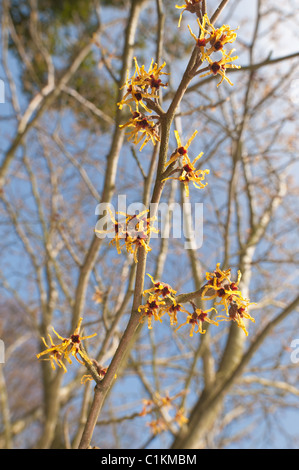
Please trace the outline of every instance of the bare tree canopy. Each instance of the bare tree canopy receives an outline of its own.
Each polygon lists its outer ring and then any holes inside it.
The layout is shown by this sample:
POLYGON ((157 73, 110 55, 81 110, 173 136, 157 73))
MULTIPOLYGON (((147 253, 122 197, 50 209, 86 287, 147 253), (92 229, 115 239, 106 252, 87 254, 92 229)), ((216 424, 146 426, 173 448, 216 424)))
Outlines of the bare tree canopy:
POLYGON ((298 10, 294 1, 244 0, 65 0, 3 0, 1 7, 0 116, 1 133, 0 180, 1 261, 0 278, 0 449, 215 449, 298 448, 299 363, 298 228, 298 171, 299 41, 297 36, 298 10))

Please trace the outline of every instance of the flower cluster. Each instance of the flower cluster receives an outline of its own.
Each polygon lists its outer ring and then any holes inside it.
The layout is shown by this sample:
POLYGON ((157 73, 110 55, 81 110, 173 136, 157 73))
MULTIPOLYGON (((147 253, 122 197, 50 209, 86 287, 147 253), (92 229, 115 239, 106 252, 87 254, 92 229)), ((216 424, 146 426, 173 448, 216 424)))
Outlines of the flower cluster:
POLYGON ((234 42, 237 36, 236 29, 232 31, 228 25, 224 25, 216 29, 209 19, 206 13, 203 17, 202 22, 198 17, 197 22, 200 29, 200 34, 196 37, 189 24, 188 27, 191 35, 194 39, 197 47, 199 48, 201 55, 201 62, 207 61, 209 65, 200 72, 199 76, 204 77, 211 75, 215 75, 219 74, 221 77, 221 81, 217 84, 217 88, 225 79, 230 85, 233 85, 226 75, 226 70, 230 68, 239 68, 241 67, 231 63, 238 58, 238 56, 230 57, 234 49, 227 53, 224 48, 226 44, 234 42), (211 53, 222 51, 222 58, 219 60, 211 60, 211 53))
POLYGON ((148 328, 151 329, 152 327, 152 318, 156 321, 162 322, 162 317, 166 312, 169 313, 171 324, 173 323, 175 318, 176 318, 177 304, 174 298, 176 291, 172 289, 169 285, 159 281, 155 281, 151 275, 147 274, 150 278, 154 287, 143 291, 143 295, 145 296, 149 294, 149 297, 145 305, 140 305, 137 311, 142 312, 139 322, 142 323, 147 319, 148 323, 148 328), (166 305, 165 299, 170 299, 171 303, 170 305, 166 305), (170 307, 174 308, 172 312, 170 312, 170 307))
POLYGON ((159 116, 153 116, 150 118, 139 111, 141 106, 149 115, 152 111, 150 105, 158 100, 160 87, 165 87, 169 84, 162 82, 161 75, 169 75, 161 70, 167 65, 164 62, 160 67, 152 60, 148 72, 143 65, 139 67, 136 57, 134 58, 135 66, 135 71, 132 77, 129 78, 129 70, 127 73, 127 78, 125 83, 120 89, 126 88, 126 91, 121 101, 117 104, 121 110, 125 104, 128 106, 132 115, 128 122, 120 126, 120 128, 128 127, 132 127, 128 134, 128 140, 137 145, 144 139, 143 143, 140 150, 145 146, 150 139, 154 146, 159 139, 159 116))
POLYGON ((161 416, 147 423, 151 430, 154 435, 160 434, 174 424, 178 425, 180 427, 188 422, 188 420, 184 415, 184 409, 179 407, 173 402, 182 395, 186 393, 186 390, 176 394, 175 396, 171 397, 167 394, 164 398, 158 393, 156 392, 152 400, 148 399, 142 400, 143 406, 140 416, 145 416, 149 414, 155 414, 163 412, 163 416, 161 416), (171 417, 170 412, 172 415, 171 417))
POLYGON ((220 263, 218 263, 215 271, 211 273, 207 272, 206 274, 207 284, 204 288, 202 294, 202 298, 205 300, 217 299, 214 305, 223 305, 227 316, 221 315, 216 317, 215 320, 226 321, 235 321, 240 328, 242 328, 246 335, 248 335, 244 322, 244 319, 248 319, 255 323, 255 321, 248 312, 248 307, 252 304, 248 299, 244 298, 238 286, 241 278, 241 272, 238 270, 238 277, 236 282, 231 281, 230 274, 231 270, 229 269, 224 271, 220 269, 220 263))
POLYGON ((218 262, 215 272, 206 272, 207 284, 201 289, 201 297, 203 301, 215 300, 215 306, 223 305, 226 315, 217 315, 211 319, 210 312, 218 313, 215 308, 204 309, 198 308, 192 300, 188 301, 192 308, 192 313, 185 309, 181 304, 177 302, 176 291, 167 284, 155 280, 148 274, 154 286, 143 291, 144 296, 149 296, 145 304, 139 306, 138 310, 141 314, 139 321, 143 323, 147 318, 148 322, 148 328, 152 329, 152 319, 161 323, 163 315, 166 313, 170 316, 170 325, 177 325, 178 321, 177 316, 179 312, 183 312, 187 315, 186 320, 177 327, 175 331, 179 330, 182 326, 187 325, 190 327, 190 338, 195 333, 205 334, 206 330, 202 327, 205 322, 218 326, 219 321, 235 321, 240 328, 248 335, 244 322, 245 319, 255 322, 248 312, 248 307, 253 304, 248 299, 244 298, 238 286, 241 278, 241 274, 238 270, 238 278, 236 282, 232 281, 230 275, 231 271, 230 269, 222 271, 218 262))
POLYGON ((192 337, 194 332, 203 334, 207 331, 202 329, 202 325, 204 321, 218 325, 215 321, 210 319, 207 314, 211 311, 216 309, 212 308, 204 311, 196 308, 193 302, 189 302, 193 307, 193 313, 188 312, 181 304, 176 301, 175 297, 176 291, 167 284, 159 281, 156 281, 148 274, 153 284, 152 288, 143 291, 143 296, 150 295, 145 305, 139 306, 138 311, 143 313, 142 314, 139 320, 142 324, 147 317, 148 323, 148 328, 152 329, 152 319, 153 319, 162 323, 162 318, 165 313, 169 314, 170 321, 170 325, 176 325, 178 322, 177 316, 178 312, 183 312, 188 315, 186 321, 174 330, 176 331, 184 325, 189 324, 191 327, 190 336, 192 337), (195 330, 196 326, 198 327, 196 332, 195 330))
POLYGON ((83 318, 80 318, 77 326, 73 334, 69 337, 65 338, 61 336, 55 331, 53 327, 51 328, 55 334, 61 341, 61 343, 55 345, 50 334, 48 335, 50 340, 50 345, 47 344, 45 338, 41 338, 43 342, 47 349, 36 355, 38 359, 43 356, 48 355, 48 357, 42 359, 50 360, 52 368, 55 369, 55 365, 60 367, 66 372, 67 370, 63 361, 65 358, 69 364, 73 364, 71 360, 70 355, 74 356, 77 361, 81 364, 85 363, 77 356, 79 355, 86 362, 90 364, 91 361, 85 352, 80 347, 82 340, 94 337, 97 333, 84 337, 80 336, 80 330, 83 318))
MULTIPOLYGON (((108 208, 109 215, 113 224, 112 232, 115 234, 109 244, 115 245, 119 255, 121 252, 123 247, 125 247, 128 253, 133 253, 134 259, 137 264, 138 260, 138 251, 141 246, 147 251, 152 251, 148 244, 149 234, 152 232, 158 233, 158 230, 151 224, 155 220, 155 216, 150 218, 146 217, 148 210, 143 211, 138 214, 131 215, 121 212, 116 213, 125 217, 124 221, 119 221, 114 218, 112 211, 108 208), (124 241, 124 244, 121 246, 119 241, 124 241)), ((110 230, 99 230, 95 229, 95 232, 100 233, 106 233, 110 230)))
POLYGON ((126 92, 122 100, 117 104, 121 110, 124 104, 128 105, 132 113, 133 111, 130 103, 134 102, 136 111, 139 111, 139 104, 148 112, 152 112, 146 105, 143 100, 158 98, 158 92, 161 86, 165 87, 169 84, 164 84, 160 78, 160 74, 169 75, 161 70, 166 66, 166 63, 159 67, 152 61, 148 71, 146 71, 144 65, 139 68, 136 57, 134 57, 135 67, 135 71, 133 76, 129 79, 129 72, 127 72, 127 79, 125 83, 121 88, 127 88, 126 92))
POLYGON ((188 148, 196 135, 197 131, 194 132, 187 142, 185 146, 182 145, 181 140, 179 134, 177 130, 174 131, 177 143, 177 147, 166 164, 166 168, 175 162, 181 161, 181 166, 171 171, 171 173, 179 172, 179 176, 174 177, 170 175, 162 180, 165 181, 171 179, 175 179, 183 183, 185 187, 185 192, 187 197, 189 197, 189 183, 192 182, 195 187, 200 189, 205 187, 208 183, 207 182, 203 183, 206 174, 210 174, 208 169, 203 170, 194 168, 195 163, 203 156, 203 152, 198 155, 191 163, 191 161, 188 155, 188 148))

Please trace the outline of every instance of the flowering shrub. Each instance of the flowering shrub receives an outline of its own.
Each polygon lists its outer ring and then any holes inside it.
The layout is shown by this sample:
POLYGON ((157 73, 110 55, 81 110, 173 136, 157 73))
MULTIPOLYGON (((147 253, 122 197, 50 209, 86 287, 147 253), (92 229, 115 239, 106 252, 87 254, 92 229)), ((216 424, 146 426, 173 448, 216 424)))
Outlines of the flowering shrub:
MULTIPOLYGON (((117 213, 118 219, 108 210, 111 219, 113 239, 109 242, 116 248, 119 255, 125 250, 132 255, 136 266, 136 278, 131 318, 109 367, 103 367, 89 357, 82 347, 82 341, 96 335, 80 336, 81 318, 73 334, 67 338, 63 338, 53 330, 61 342, 55 345, 49 334, 50 344, 42 337, 46 349, 36 357, 50 360, 52 367, 58 366, 66 372, 64 360, 71 364, 71 355, 90 370, 91 374, 83 376, 82 383, 94 379, 97 384, 96 392, 101 394, 100 407, 113 380, 126 350, 139 324, 147 323, 149 329, 153 329, 153 321, 162 323, 164 315, 168 316, 170 325, 174 333, 183 327, 188 327, 187 337, 193 337, 195 333, 206 334, 208 324, 217 327, 221 321, 232 321, 248 335, 245 320, 255 321, 249 314, 250 301, 242 295, 239 285, 241 278, 240 270, 236 281, 231 280, 231 269, 221 268, 219 262, 214 271, 206 273, 206 283, 193 295, 180 294, 167 283, 156 280, 150 275, 152 287, 144 290, 144 278, 147 254, 151 252, 150 241, 151 233, 157 232, 153 224, 157 217, 146 210, 137 214, 117 213), (213 301, 215 306, 207 308, 203 305, 197 306, 194 299, 200 297, 201 305, 208 301, 213 301), (219 306, 224 310, 222 315, 218 311, 219 306)), ((175 179, 184 185, 185 195, 190 197, 190 181, 196 189, 204 191, 208 183, 209 169, 201 169, 198 165, 203 152, 194 157, 190 156, 190 147, 199 131, 195 130, 184 145, 178 131, 174 129, 177 148, 170 148, 170 129, 177 108, 191 80, 195 77, 220 76, 217 88, 224 82, 233 85, 226 73, 231 69, 241 68, 233 63, 239 56, 232 56, 234 49, 229 52, 224 48, 236 40, 238 34, 227 25, 215 28, 214 23, 203 10, 205 2, 198 0, 186 0, 185 5, 175 7, 182 10, 177 27, 181 28, 182 16, 186 11, 195 16, 199 32, 197 37, 188 23, 191 40, 195 42, 191 61, 171 104, 166 112, 161 108, 160 93, 169 86, 165 79, 167 67, 165 61, 161 66, 152 60, 148 70, 134 58, 135 70, 133 76, 128 70, 126 81, 120 85, 124 95, 117 105, 120 110, 125 109, 129 112, 128 120, 120 125, 119 129, 124 129, 128 141, 135 146, 141 144, 140 151, 149 143, 159 147, 159 156, 156 178, 152 198, 152 203, 159 203, 164 187, 170 179, 175 179), (221 58, 215 58, 214 53, 221 54, 221 58)), ((175 413, 174 418, 167 423, 164 418, 153 419, 149 424, 154 434, 164 431, 173 422, 180 426, 187 423, 183 409, 174 407, 175 413)), ((157 396, 152 400, 145 402, 141 416, 151 412, 172 405, 172 399, 157 396)), ((82 448, 90 442, 93 427, 88 425, 83 433, 82 448)), ((94 301, 100 303, 102 299, 101 292, 95 292, 94 301)))

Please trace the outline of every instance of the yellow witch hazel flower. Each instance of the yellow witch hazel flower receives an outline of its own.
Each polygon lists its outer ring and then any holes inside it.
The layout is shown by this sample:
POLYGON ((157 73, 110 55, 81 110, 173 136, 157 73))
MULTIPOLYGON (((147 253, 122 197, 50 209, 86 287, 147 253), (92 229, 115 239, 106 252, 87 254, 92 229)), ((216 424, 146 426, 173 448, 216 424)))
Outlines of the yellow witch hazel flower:
POLYGON ((182 9, 183 10, 180 15, 178 25, 178 27, 180 27, 183 13, 188 10, 191 14, 192 13, 200 14, 200 5, 202 0, 185 0, 185 5, 180 6, 176 5, 175 7, 178 9, 182 9))
POLYGON ((143 323, 146 317, 148 320, 148 328, 151 329, 152 327, 152 317, 157 321, 162 322, 162 318, 165 313, 168 313, 170 320, 171 325, 177 323, 176 313, 180 310, 184 310, 181 305, 178 305, 174 297, 177 291, 174 290, 170 285, 160 281, 155 281, 153 277, 149 274, 147 274, 150 278, 154 287, 152 287, 143 291, 143 296, 150 295, 145 305, 141 305, 138 310, 139 312, 144 311, 140 319, 140 322, 143 323), (168 303, 170 299, 171 303, 168 303))
POLYGON ((252 304, 248 299, 244 298, 238 286, 241 279, 241 272, 238 270, 238 277, 236 282, 232 282, 230 276, 230 269, 224 271, 220 269, 220 263, 217 263, 216 270, 212 273, 206 272, 206 278, 208 282, 204 288, 202 294, 202 299, 206 300, 219 299, 214 305, 223 305, 226 312, 226 316, 222 315, 215 317, 215 320, 224 321, 235 321, 240 328, 242 328, 246 335, 248 335, 244 322, 244 319, 248 319, 255 323, 254 317, 253 319, 248 312, 248 307, 252 304))
POLYGON ((43 342, 47 349, 43 352, 38 354, 36 358, 40 358, 42 355, 47 354, 50 356, 46 358, 43 358, 43 360, 50 360, 51 366, 55 371, 55 365, 56 365, 64 370, 64 372, 68 372, 62 360, 63 358, 64 348, 60 345, 55 345, 50 334, 48 334, 50 341, 50 345, 48 345, 44 337, 41 338, 43 342))
POLYGON ((168 75, 170 74, 162 71, 166 64, 165 61, 159 68, 156 62, 155 65, 153 58, 147 73, 145 70, 145 66, 143 65, 139 68, 136 57, 134 59, 137 76, 135 77, 135 81, 136 85, 140 87, 146 91, 146 97, 157 97, 157 92, 161 86, 164 87, 168 86, 168 83, 162 83, 162 81, 159 77, 162 75, 168 75))
POLYGON ((155 415, 163 409, 167 412, 167 421, 165 421, 165 414, 162 418, 155 419, 147 423, 148 426, 150 426, 154 435, 158 434, 164 431, 168 428, 171 423, 174 423, 180 427, 188 422, 187 418, 184 414, 184 408, 178 406, 174 402, 177 398, 186 393, 186 390, 184 390, 171 397, 167 393, 165 397, 161 396, 158 392, 155 392, 153 399, 142 399, 143 406, 142 410, 139 414, 139 416, 145 416, 151 414, 155 414, 155 415), (171 414, 175 416, 171 417, 171 414))
POLYGON ((188 420, 184 413, 184 408, 180 407, 174 403, 175 400, 186 393, 186 390, 184 390, 171 397, 167 393, 166 396, 162 396, 157 392, 155 392, 152 399, 142 399, 143 407, 139 415, 140 416, 155 415, 157 418, 157 414, 163 410, 167 413, 164 414, 159 418, 151 421, 146 424, 150 427, 154 435, 159 434, 167 430, 170 424, 176 424, 176 426, 180 427, 187 423, 188 420))
POLYGON ((151 113, 151 111, 142 100, 144 99, 142 98, 149 98, 150 96, 143 92, 141 88, 135 84, 130 84, 131 81, 132 83, 133 78, 134 77, 130 78, 127 78, 125 85, 123 85, 127 87, 127 90, 122 100, 118 103, 117 104, 120 110, 121 109, 123 108, 123 105, 128 105, 132 113, 136 110, 138 113, 139 111, 139 103, 147 112, 151 113), (134 110, 131 106, 132 101, 133 102, 135 103, 135 108, 134 110))
POLYGON ((175 301, 172 304, 168 305, 162 306, 160 310, 162 317, 166 312, 169 316, 170 320, 170 325, 176 325, 178 321, 177 317, 177 313, 181 311, 187 313, 188 316, 189 314, 189 312, 183 308, 183 306, 175 301))
POLYGON ((133 128, 126 133, 128 141, 132 141, 136 146, 144 140, 139 150, 141 151, 146 144, 151 141, 153 145, 160 141, 160 138, 157 130, 158 124, 154 122, 153 117, 151 120, 147 117, 136 111, 135 111, 132 116, 127 123, 119 126, 120 128, 124 128, 128 127, 133 128))
POLYGON ((217 263, 216 270, 212 273, 206 272, 206 278, 208 281, 202 292, 202 299, 207 300, 211 300, 217 298, 221 299, 218 304, 224 304, 227 314, 228 312, 228 307, 231 301, 236 301, 237 298, 241 301, 245 301, 244 300, 241 293, 238 288, 239 283, 241 278, 241 273, 242 272, 238 271, 238 278, 236 282, 232 282, 230 276, 231 269, 223 271, 220 268, 220 263, 217 263))
POLYGON ((94 295, 93 293, 92 300, 97 304, 99 304, 103 302, 103 299, 104 295, 102 291, 99 287, 96 287, 95 290, 94 295))
POLYGON ((154 295, 150 295, 150 296, 145 305, 140 305, 138 308, 138 312, 142 312, 142 314, 139 320, 140 323, 143 323, 147 318, 148 324, 148 329, 152 329, 152 319, 161 323, 162 323, 161 316, 159 313, 159 310, 161 305, 165 305, 165 302, 160 300, 154 295))
POLYGON ((174 298, 173 296, 178 292, 174 290, 167 284, 159 281, 155 281, 151 275, 147 274, 150 278, 153 284, 153 287, 143 291, 143 295, 145 295, 149 293, 157 297, 162 296, 162 298, 169 297, 172 301, 172 302, 176 303, 174 298))
POLYGON ((172 171, 175 172, 179 171, 180 175, 177 177, 170 176, 161 180, 164 181, 171 179, 175 179, 183 183, 185 187, 186 196, 189 197, 189 183, 192 182, 195 187, 201 189, 205 187, 208 183, 207 182, 203 183, 206 174, 210 174, 208 169, 204 170, 198 169, 197 171, 194 165, 202 156, 203 152, 198 155, 191 163, 191 161, 187 153, 187 150, 191 142, 197 133, 197 131, 195 131, 185 146, 181 146, 181 141, 179 135, 177 131, 175 131, 175 134, 178 145, 178 147, 172 155, 166 165, 166 167, 175 161, 182 157, 182 167, 172 171))
POLYGON ((143 64, 140 68, 139 66, 136 57, 134 57, 135 67, 135 71, 133 76, 129 78, 129 70, 127 73, 127 79, 125 83, 121 88, 127 88, 126 92, 122 100, 118 104, 119 108, 122 109, 123 105, 128 105, 132 113, 131 103, 134 102, 136 106, 136 111, 139 112, 139 103, 147 112, 151 113, 151 111, 142 100, 147 99, 157 98, 160 87, 165 87, 169 84, 161 82, 160 75, 170 75, 162 70, 166 65, 165 61, 159 68, 153 59, 147 72, 143 64))
POLYGON ((189 421, 187 417, 184 414, 185 411, 184 408, 179 408, 176 413, 174 419, 177 424, 181 427, 189 421))
POLYGON ((199 131, 195 130, 192 136, 188 139, 187 143, 183 146, 178 132, 176 129, 174 132, 177 143, 177 147, 175 151, 174 151, 166 165, 166 167, 168 166, 182 156, 187 154, 187 151, 191 143, 199 131))
POLYGON ((248 311, 247 310, 249 303, 246 299, 243 303, 243 305, 239 303, 241 302, 232 301, 230 304, 229 310, 228 312, 228 316, 220 315, 215 317, 216 320, 221 321, 233 321, 237 323, 238 327, 239 327, 243 330, 247 337, 248 333, 245 326, 244 319, 250 320, 254 323, 255 323, 255 319, 251 317, 248 311))
POLYGON ((153 420, 147 424, 151 429, 153 435, 155 436, 167 430, 167 423, 162 419, 164 418, 160 418, 153 420))
POLYGON ((225 44, 234 42, 237 36, 236 32, 238 28, 232 31, 228 25, 224 25, 216 29, 210 21, 207 14, 204 14, 202 24, 197 17, 197 22, 200 28, 201 32, 198 37, 193 33, 189 25, 188 26, 190 33, 194 39, 198 47, 200 48, 202 56, 202 60, 204 60, 213 52, 219 51, 223 48, 225 44), (206 46, 210 47, 205 51, 206 46), (206 25, 209 25, 207 30, 206 25))
POLYGON ((79 363, 84 364, 84 362, 77 356, 79 355, 83 359, 89 363, 91 363, 91 361, 87 355, 80 347, 82 340, 88 339, 93 337, 97 335, 97 333, 84 337, 80 336, 80 330, 83 318, 80 318, 77 326, 74 332, 70 337, 66 338, 61 336, 51 327, 56 336, 61 340, 61 344, 54 345, 52 339, 50 335, 49 336, 51 343, 50 347, 47 343, 43 337, 42 340, 45 345, 47 349, 36 355, 38 359, 45 355, 49 355, 49 357, 44 359, 51 360, 51 365, 55 370, 55 364, 64 369, 64 372, 68 371, 62 361, 64 358, 71 364, 72 362, 69 356, 72 355, 79 363))
POLYGON ((186 321, 178 327, 175 331, 179 329, 183 326, 187 324, 191 326, 191 328, 189 336, 192 337, 194 333, 206 334, 206 330, 203 330, 202 326, 204 321, 215 325, 218 326, 217 322, 208 317, 208 312, 212 311, 217 309, 213 308, 206 310, 202 310, 194 306, 194 312, 192 313, 188 313, 188 315, 186 321), (197 330, 195 331, 196 326, 197 330))
POLYGON ((117 104, 121 110, 125 104, 129 106, 132 116, 125 124, 118 126, 121 128, 130 127, 128 134, 128 140, 133 142, 136 146, 143 140, 140 150, 150 141, 155 145, 160 139, 158 130, 159 122, 155 122, 155 118, 159 120, 159 116, 153 116, 151 119, 140 112, 139 105, 143 107, 149 114, 153 111, 148 107, 150 100, 152 103, 159 98, 159 91, 161 87, 165 87, 169 84, 162 82, 161 75, 170 75, 162 70, 166 65, 165 61, 160 67, 153 59, 147 72, 144 65, 139 67, 136 57, 134 57, 135 67, 135 71, 133 76, 129 78, 129 70, 127 73, 127 78, 125 83, 121 89, 126 87, 126 91, 121 101, 117 104), (134 110, 131 105, 133 103, 136 105, 134 110))
POLYGON ((209 63, 209 72, 198 75, 202 78, 212 74, 216 76, 218 73, 221 77, 221 81, 217 84, 217 87, 225 80, 231 85, 233 86, 233 84, 226 75, 226 69, 232 68, 236 69, 240 69, 242 67, 231 63, 239 57, 237 56, 231 57, 231 55, 236 49, 232 49, 227 55, 224 49, 222 58, 218 61, 214 61, 208 56, 205 57, 209 63))
POLYGON ((145 240, 147 238, 148 232, 144 232, 144 236, 142 237, 139 236, 135 237, 131 237, 129 234, 126 238, 126 242, 125 244, 126 246, 127 252, 133 254, 134 260, 136 264, 138 261, 138 256, 137 258, 138 251, 140 247, 143 247, 146 252, 152 251, 151 250, 151 249, 145 240))
POLYGON ((195 187, 201 189, 207 186, 207 182, 203 183, 205 178, 205 174, 209 174, 209 169, 203 170, 195 170, 194 163, 203 155, 201 154, 191 162, 189 158, 186 154, 183 161, 183 168, 181 169, 181 173, 179 177, 171 177, 165 178, 165 180, 170 179, 175 179, 183 183, 185 187, 185 192, 187 197, 189 197, 189 183, 192 182, 195 187))

